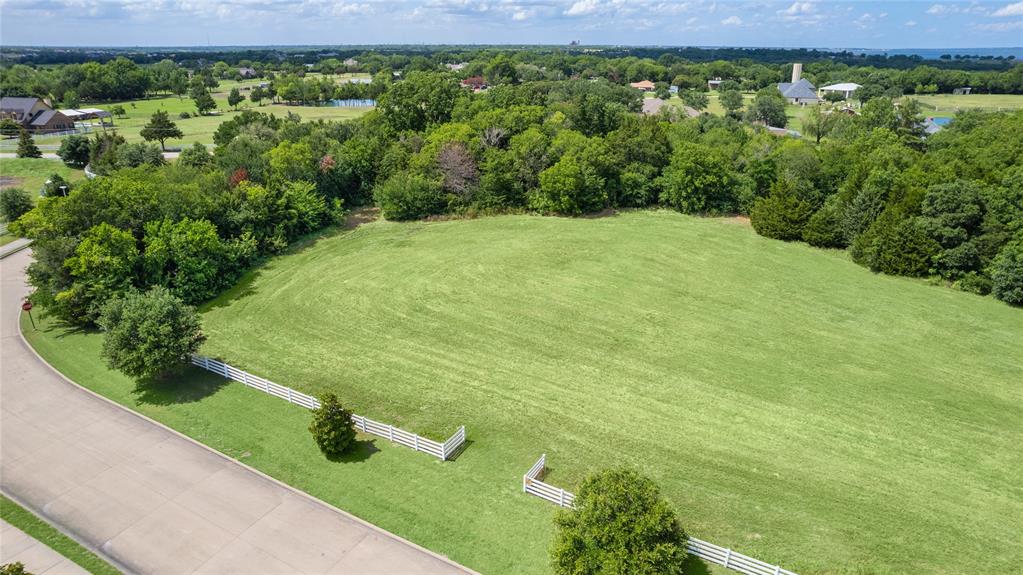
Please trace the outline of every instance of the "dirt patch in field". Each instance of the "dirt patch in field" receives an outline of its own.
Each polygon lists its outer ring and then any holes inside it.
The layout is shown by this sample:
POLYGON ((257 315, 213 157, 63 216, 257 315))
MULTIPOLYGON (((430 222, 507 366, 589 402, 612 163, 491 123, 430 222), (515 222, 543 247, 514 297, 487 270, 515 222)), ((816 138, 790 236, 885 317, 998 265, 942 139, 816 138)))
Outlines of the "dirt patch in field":
POLYGON ((733 225, 740 225, 748 227, 752 226, 751 225, 749 216, 734 216, 732 217, 724 218, 721 220, 725 223, 733 225))
POLYGON ((10 176, 0 176, 0 189, 11 187, 16 187, 22 184, 23 178, 16 177, 10 176))
POLYGON ((357 208, 347 215, 343 227, 347 230, 354 229, 360 225, 374 221, 378 219, 380 215, 380 209, 377 207, 366 207, 362 208, 357 208))

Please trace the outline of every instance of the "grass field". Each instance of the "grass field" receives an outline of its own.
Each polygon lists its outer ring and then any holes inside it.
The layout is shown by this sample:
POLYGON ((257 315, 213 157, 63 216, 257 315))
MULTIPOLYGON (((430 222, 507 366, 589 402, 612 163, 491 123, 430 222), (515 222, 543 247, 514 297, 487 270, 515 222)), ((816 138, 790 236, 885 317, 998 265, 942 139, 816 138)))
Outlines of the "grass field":
POLYGON ((1017 479, 1023 471, 1023 393, 1018 384, 1023 362, 1023 313, 996 301, 901 278, 874 275, 849 261, 845 253, 763 239, 735 220, 698 219, 658 210, 590 220, 515 216, 466 221, 402 224, 379 222, 319 240, 254 272, 204 311, 208 353, 305 392, 336 391, 356 412, 440 439, 464 423, 471 443, 457 461, 443 464, 378 440, 349 463, 331 464, 318 457, 305 431, 309 416, 272 398, 191 371, 181 392, 140 388, 98 366, 98 337, 46 325, 29 340, 71 377, 265 471, 484 573, 545 573, 552 506, 520 494, 520 476, 543 451, 549 455, 551 483, 573 490, 586 472, 615 463, 635 466, 659 482, 691 534, 806 574, 1011 572, 1023 557, 1023 507, 1017 479))
POLYGON ((61 160, 38 158, 0 158, 0 188, 19 187, 31 193, 35 199, 45 182, 54 172, 69 182, 76 182, 84 179, 84 171, 67 167, 61 160))
POLYGON ((0 518, 1 518, 75 563, 94 575, 119 575, 119 571, 111 566, 99 557, 16 503, 4 496, 0 495, 0 518))
POLYGON ((956 112, 967 109, 979 109, 1005 111, 1009 111, 1023 108, 1023 95, 974 94, 959 96, 947 94, 940 95, 914 95, 910 96, 924 104, 925 112, 956 112))
MULTIPOLYGON (((227 94, 231 86, 249 87, 258 84, 261 80, 249 80, 242 82, 222 81, 214 95, 218 107, 215 115, 195 116, 185 119, 178 118, 182 111, 194 115, 196 110, 193 101, 187 97, 167 96, 132 101, 120 102, 126 112, 126 117, 114 118, 115 130, 130 142, 143 141, 139 132, 157 110, 165 110, 185 135, 181 140, 167 140, 168 147, 181 147, 190 145, 194 142, 212 145, 214 133, 221 123, 237 114, 227 103, 227 94)), ((366 112, 367 108, 349 108, 318 106, 292 106, 281 104, 272 104, 267 101, 257 107, 247 99, 238 106, 238 110, 250 109, 283 117, 289 112, 297 114, 305 120, 341 120, 359 117, 366 112)), ((34 139, 39 147, 49 151, 56 150, 62 137, 50 136, 39 136, 34 139)), ((0 140, 0 150, 12 151, 17 145, 17 139, 0 140)), ((117 103, 94 105, 108 110, 117 103)), ((246 97, 249 92, 242 92, 246 97)))

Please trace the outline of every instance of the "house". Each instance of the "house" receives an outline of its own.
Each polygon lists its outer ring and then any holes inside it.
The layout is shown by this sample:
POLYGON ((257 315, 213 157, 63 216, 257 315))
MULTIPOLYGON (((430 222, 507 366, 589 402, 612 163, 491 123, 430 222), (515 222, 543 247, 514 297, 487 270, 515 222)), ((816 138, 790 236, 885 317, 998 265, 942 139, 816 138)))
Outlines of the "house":
POLYGON ((253 78, 257 76, 257 72, 253 68, 249 67, 239 67, 238 72, 239 76, 243 78, 253 78))
POLYGON ((25 129, 31 132, 42 133, 49 133, 74 129, 74 122, 60 111, 54 109, 39 98, 25 97, 2 97, 0 101, 0 119, 11 119, 17 122, 25 129))
POLYGON ((472 76, 461 81, 460 83, 462 87, 469 88, 476 92, 484 90, 488 88, 488 85, 483 77, 479 76, 472 76))
POLYGON ((674 85, 670 86, 669 87, 669 93, 672 95, 677 95, 679 91, 679 87, 674 85))
POLYGON ((468 64, 467 62, 461 62, 459 63, 446 63, 445 65, 449 71, 456 72, 461 70, 465 68, 468 64))
POLYGON ((720 78, 716 78, 711 80, 708 80, 707 84, 708 90, 719 90, 721 85, 724 81, 720 78))
POLYGON ((348 58, 343 61, 343 65, 349 68, 349 69, 353 68, 357 68, 359 65, 359 61, 353 58, 348 58))
POLYGON ((953 95, 968 95, 972 92, 972 87, 960 87, 953 89, 953 95))
POLYGON ((827 93, 842 93, 843 99, 848 100, 856 90, 862 87, 861 85, 854 83, 837 83, 820 88, 819 94, 822 98, 827 93))
POLYGON ((657 115, 661 110, 665 102, 664 100, 657 98, 644 98, 642 104, 642 113, 646 115, 657 115))
POLYGON ((951 122, 953 118, 943 117, 928 117, 923 123, 923 129, 925 136, 931 135, 941 130, 951 122))
POLYGON ((777 86, 783 97, 793 104, 802 105, 819 103, 819 98, 816 89, 812 83, 801 77, 801 64, 797 63, 793 65, 792 76, 792 81, 788 83, 779 83, 777 86))
POLYGON ((99 120, 102 127, 110 126, 114 125, 112 114, 106 110, 95 108, 83 108, 81 109, 66 109, 58 110, 62 113, 75 124, 92 120, 99 120), (107 119, 110 119, 110 123, 107 125, 107 119))
POLYGON ((645 80, 638 82, 630 83, 630 87, 638 89, 644 92, 652 92, 655 88, 655 84, 651 81, 645 80))

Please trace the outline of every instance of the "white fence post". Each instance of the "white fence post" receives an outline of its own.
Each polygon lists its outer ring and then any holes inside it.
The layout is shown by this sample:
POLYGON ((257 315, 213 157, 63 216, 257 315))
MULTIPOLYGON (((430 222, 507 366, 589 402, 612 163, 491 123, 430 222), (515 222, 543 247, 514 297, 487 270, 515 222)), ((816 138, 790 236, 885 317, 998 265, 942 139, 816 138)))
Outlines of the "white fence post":
POLYGON ((779 567, 781 566, 776 565, 774 572, 774 575, 780 575, 781 568, 779 567))
POLYGON ((288 387, 287 390, 287 399, 290 403, 294 403, 293 398, 293 392, 292 388, 288 387))
POLYGON ((365 417, 361 417, 361 424, 362 430, 365 434, 366 432, 366 419, 365 417))
POLYGON ((559 506, 564 507, 564 503, 565 491, 563 488, 559 488, 559 506))
POLYGON ((388 437, 391 442, 395 441, 394 440, 393 435, 393 426, 389 424, 388 427, 388 437))
POLYGON ((731 548, 726 550, 726 555, 725 560, 723 565, 725 568, 729 568, 729 563, 732 552, 731 548))
POLYGON ((419 437, 417 433, 415 436, 414 434, 414 450, 419 451, 419 437))

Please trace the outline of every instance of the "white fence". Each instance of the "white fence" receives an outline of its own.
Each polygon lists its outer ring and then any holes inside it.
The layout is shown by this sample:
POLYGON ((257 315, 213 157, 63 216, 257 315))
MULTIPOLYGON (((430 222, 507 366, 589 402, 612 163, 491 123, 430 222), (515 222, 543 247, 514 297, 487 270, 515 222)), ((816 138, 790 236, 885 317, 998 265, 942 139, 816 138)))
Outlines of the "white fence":
MULTIPOLYGON (((443 442, 438 442, 384 423, 378 422, 366 417, 352 414, 352 418, 356 428, 364 433, 371 434, 386 438, 390 441, 434 456, 447 461, 465 442, 465 427, 461 426, 450 438, 443 442)), ((192 364, 268 394, 309 409, 317 409, 321 404, 316 398, 249 373, 214 359, 196 355, 191 358, 192 364)))
MULTIPOLYGON (((704 560, 747 575, 798 575, 779 566, 766 563, 734 551, 690 536, 687 543, 687 553, 704 560)), ((546 468, 546 457, 544 453, 523 477, 523 492, 530 494, 567 508, 574 508, 575 495, 541 481, 546 468)))

